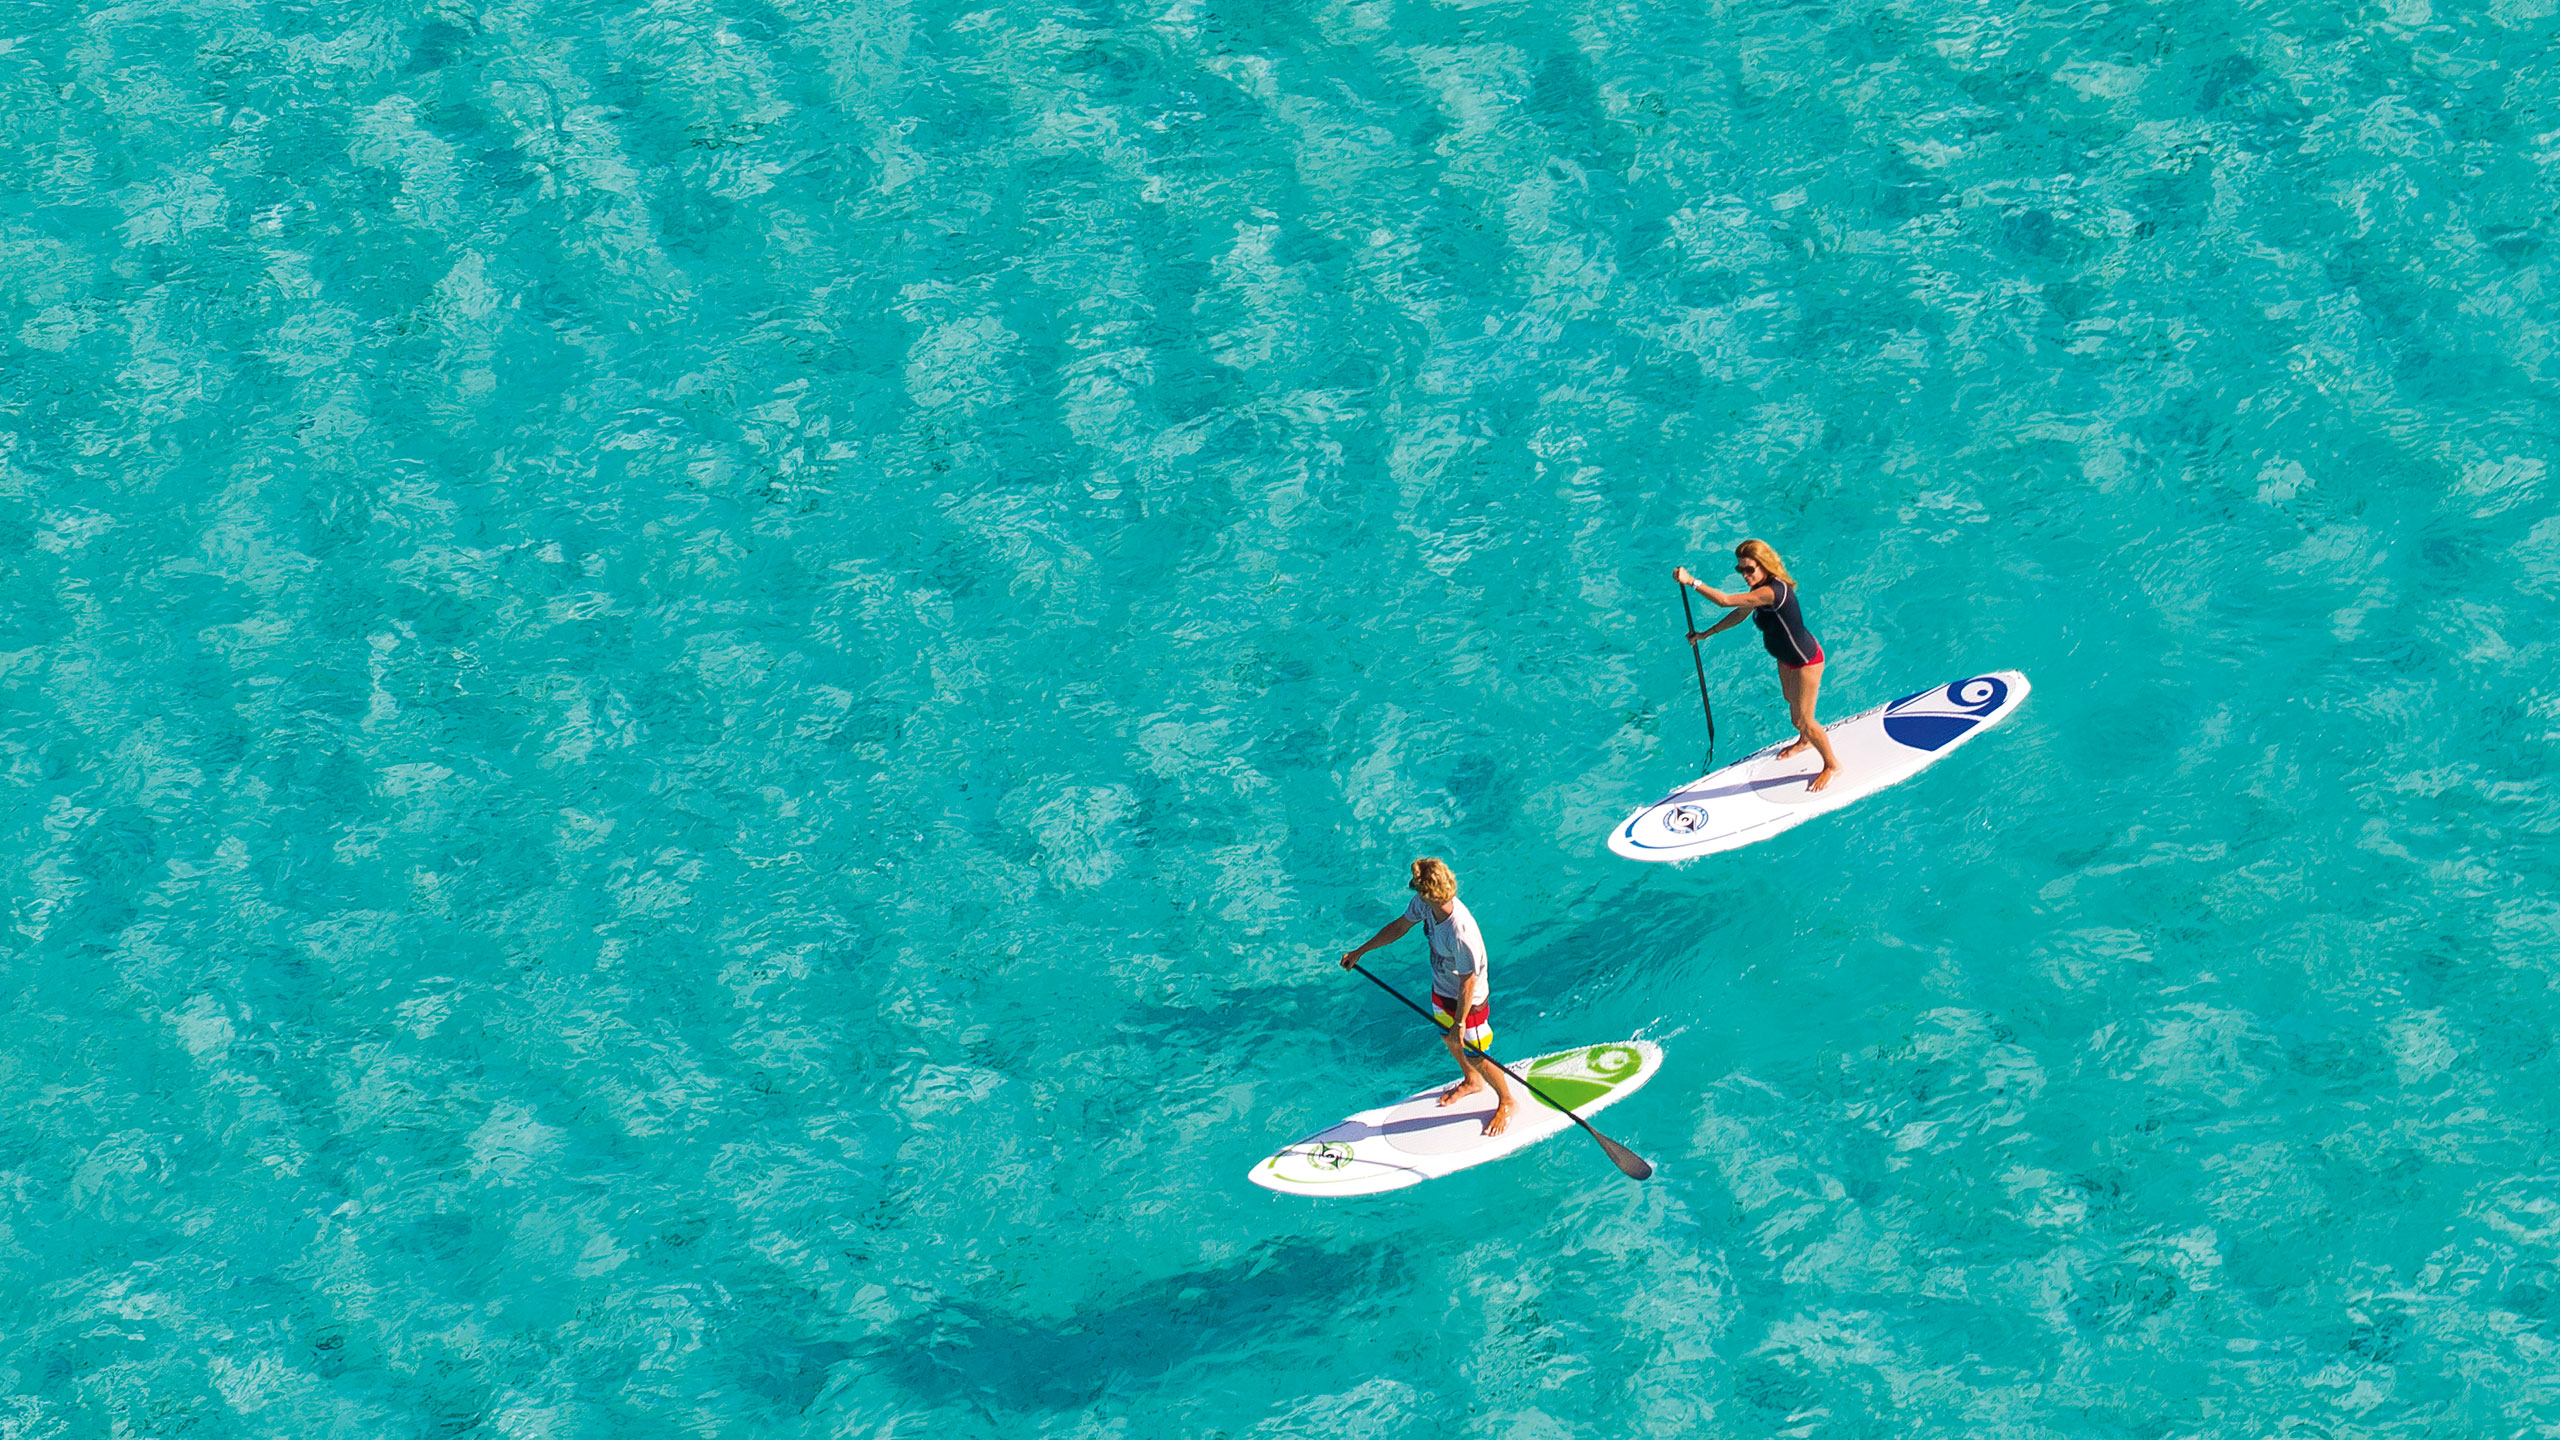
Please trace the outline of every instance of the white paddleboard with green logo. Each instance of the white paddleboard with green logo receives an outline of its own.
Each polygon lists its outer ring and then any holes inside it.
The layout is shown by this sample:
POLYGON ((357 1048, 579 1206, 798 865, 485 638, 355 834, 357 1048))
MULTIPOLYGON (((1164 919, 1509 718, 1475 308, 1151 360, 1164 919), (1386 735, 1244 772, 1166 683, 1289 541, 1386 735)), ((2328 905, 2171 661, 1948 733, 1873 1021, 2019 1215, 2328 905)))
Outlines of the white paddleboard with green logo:
MULTIPOLYGON (((1286 1147, 1256 1165, 1248 1177, 1259 1186, 1284 1193, 1313 1196, 1357 1196, 1398 1189, 1500 1158, 1577 1127, 1568 1116, 1512 1085, 1515 1102, 1506 1132, 1489 1138, 1481 1132, 1495 1105, 1489 1088, 1440 1107, 1438 1097, 1454 1080, 1444 1080, 1394 1103, 1354 1115, 1286 1147)), ((1644 1086, 1661 1066, 1663 1052, 1650 1042, 1630 1040, 1579 1047, 1509 1064, 1515 1073, 1526 1075, 1545 1095, 1587 1117, 1644 1086)))

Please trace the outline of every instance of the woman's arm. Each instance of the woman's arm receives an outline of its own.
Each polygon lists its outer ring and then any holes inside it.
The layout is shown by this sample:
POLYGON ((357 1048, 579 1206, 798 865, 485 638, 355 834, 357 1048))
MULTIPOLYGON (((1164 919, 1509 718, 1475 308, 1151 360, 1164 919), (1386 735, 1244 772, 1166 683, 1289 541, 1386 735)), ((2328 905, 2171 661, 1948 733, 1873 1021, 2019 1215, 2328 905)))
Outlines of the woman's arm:
POLYGON ((1733 627, 1742 621, 1747 613, 1747 609, 1736 609, 1705 630, 1690 632, 1688 638, 1694 643, 1733 627))
MULTIPOLYGON (((1681 567, 1675 567, 1675 577, 1678 582, 1696 591, 1714 603, 1739 610, 1765 607, 1775 602, 1773 596, 1755 588, 1731 593, 1720 591, 1706 585, 1681 567)), ((1728 617, 1728 622, 1739 617, 1728 617)))

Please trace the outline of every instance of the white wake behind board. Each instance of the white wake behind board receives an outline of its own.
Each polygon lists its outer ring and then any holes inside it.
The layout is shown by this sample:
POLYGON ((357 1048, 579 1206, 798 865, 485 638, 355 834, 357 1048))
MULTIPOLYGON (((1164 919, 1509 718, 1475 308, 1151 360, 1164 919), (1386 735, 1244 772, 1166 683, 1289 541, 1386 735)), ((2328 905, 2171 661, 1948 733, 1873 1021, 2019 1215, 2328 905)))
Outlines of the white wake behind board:
MULTIPOLYGON (((1510 1122, 1501 1136, 1487 1137, 1481 1131, 1496 1102, 1489 1088, 1442 1108, 1437 1101, 1454 1076, 1393 1103, 1359 1113, 1289 1145, 1257 1164, 1248 1176, 1255 1184, 1282 1193, 1324 1197, 1357 1196, 1398 1189, 1506 1156, 1575 1127, 1572 1120, 1510 1082, 1515 1101, 1510 1122)), ((1554 1100, 1587 1117, 1647 1084, 1660 1067, 1663 1052, 1650 1042, 1633 1040, 1589 1045, 1508 1064, 1554 1100)))
POLYGON ((1620 856, 1641 861, 1679 861, 1750 845, 1903 781, 2010 717, 2031 690, 2022 672, 2000 671, 1966 678, 1906 696, 1826 727, 1842 770, 1822 792, 1809 791, 1806 784, 1820 768, 1820 757, 1809 748, 1786 758, 1777 754, 1794 736, 1712 772, 1637 810, 1609 834, 1609 848, 1620 856))

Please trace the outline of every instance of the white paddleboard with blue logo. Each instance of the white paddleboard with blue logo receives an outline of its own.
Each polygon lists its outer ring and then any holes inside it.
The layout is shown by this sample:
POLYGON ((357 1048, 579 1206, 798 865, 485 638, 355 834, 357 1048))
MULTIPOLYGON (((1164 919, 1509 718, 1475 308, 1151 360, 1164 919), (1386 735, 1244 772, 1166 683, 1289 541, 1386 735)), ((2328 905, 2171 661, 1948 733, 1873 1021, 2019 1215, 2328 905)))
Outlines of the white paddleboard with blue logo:
POLYGON ((1794 736, 1700 778, 1637 811, 1610 833, 1609 848, 1619 856, 1644 861, 1681 861, 1749 845, 1899 783, 2006 720, 2026 698, 2031 687, 2022 672, 2004 671, 1970 677, 1910 695, 1826 727, 1841 770, 1819 793, 1806 788, 1822 763, 1810 746, 1791 757, 1777 754, 1794 736))
MULTIPOLYGON (((1396 1102, 1356 1114, 1288 1146, 1258 1163, 1248 1175, 1254 1184, 1283 1193, 1321 1197, 1348 1197, 1399 1189, 1506 1156, 1575 1127, 1570 1117, 1530 1096, 1513 1080, 1513 1116, 1501 1136, 1486 1136, 1482 1129, 1496 1102, 1489 1088, 1441 1107, 1438 1096, 1455 1081, 1454 1075, 1396 1102)), ((1663 1052, 1649 1041, 1633 1040, 1590 1045, 1509 1063, 1513 1072, 1527 1077, 1549 1099, 1587 1117, 1642 1087, 1660 1068, 1663 1052)), ((1595 1153, 1594 1164, 1609 1164, 1595 1153)))

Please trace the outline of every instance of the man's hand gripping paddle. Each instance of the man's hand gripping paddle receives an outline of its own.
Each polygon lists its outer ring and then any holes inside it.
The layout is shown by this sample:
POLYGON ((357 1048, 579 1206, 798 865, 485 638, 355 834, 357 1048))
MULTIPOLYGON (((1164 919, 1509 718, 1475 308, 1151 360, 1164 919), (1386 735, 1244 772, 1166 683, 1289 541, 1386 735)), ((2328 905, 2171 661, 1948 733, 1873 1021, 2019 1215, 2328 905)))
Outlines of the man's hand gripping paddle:
MULTIPOLYGON (((1595 1139, 1618 1169, 1633 1180, 1649 1179, 1654 1169, 1647 1161, 1600 1132, 1572 1110, 1547 1096, 1517 1071, 1481 1051, 1475 1051, 1482 1058, 1493 1063, 1535 1097, 1565 1115, 1595 1139)), ((1452 1029, 1398 990, 1355 962, 1349 965, 1445 1033, 1452 1029)))

